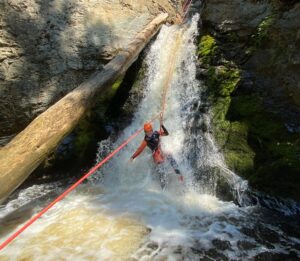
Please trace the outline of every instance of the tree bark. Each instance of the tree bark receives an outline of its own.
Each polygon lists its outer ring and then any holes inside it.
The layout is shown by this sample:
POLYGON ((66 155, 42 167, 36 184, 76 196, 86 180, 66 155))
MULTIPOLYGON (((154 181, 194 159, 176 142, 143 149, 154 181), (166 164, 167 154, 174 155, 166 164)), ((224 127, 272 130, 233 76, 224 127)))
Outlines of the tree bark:
POLYGON ((4 201, 42 162, 58 145, 66 135, 70 133, 92 105, 94 104, 97 95, 108 89, 130 66, 136 59, 144 47, 157 32, 162 24, 166 21, 168 14, 160 14, 147 25, 145 29, 138 33, 132 43, 105 66, 103 70, 92 75, 89 80, 83 83, 36 118, 20 133, 8 144, 0 150, 0 203, 4 201))

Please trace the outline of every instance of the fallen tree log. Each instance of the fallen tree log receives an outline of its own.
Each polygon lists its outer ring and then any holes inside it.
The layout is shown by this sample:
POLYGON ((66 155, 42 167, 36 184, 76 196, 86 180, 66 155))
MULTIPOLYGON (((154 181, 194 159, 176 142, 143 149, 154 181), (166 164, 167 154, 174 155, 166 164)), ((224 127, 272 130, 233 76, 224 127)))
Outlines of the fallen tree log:
POLYGON ((0 204, 28 177, 59 144, 65 136, 69 134, 83 117, 88 110, 95 102, 97 96, 109 88, 130 66, 136 59, 145 46, 157 32, 162 24, 166 21, 168 14, 160 14, 154 19, 139 33, 136 36, 132 43, 105 66, 103 70, 92 75, 89 80, 83 83, 36 118, 20 133, 8 144, 0 150, 0 204))

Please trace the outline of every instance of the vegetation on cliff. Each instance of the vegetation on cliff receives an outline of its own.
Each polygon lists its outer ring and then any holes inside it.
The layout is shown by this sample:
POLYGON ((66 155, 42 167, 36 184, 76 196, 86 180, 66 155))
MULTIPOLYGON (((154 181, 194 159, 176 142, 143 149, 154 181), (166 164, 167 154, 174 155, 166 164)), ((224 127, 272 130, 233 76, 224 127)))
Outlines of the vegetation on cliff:
MULTIPOLYGON (((242 65, 237 63, 235 59, 226 59, 226 46, 228 49, 228 43, 239 41, 239 39, 230 34, 217 39, 208 33, 200 37, 198 54, 200 65, 204 71, 204 79, 207 86, 207 99, 211 106, 212 126, 217 146, 222 150, 227 165, 238 174, 248 179, 251 185, 255 188, 277 196, 289 197, 300 200, 299 185, 300 179, 299 175, 300 171, 300 137, 299 133, 290 133, 281 115, 272 110, 272 106, 265 103, 264 95, 258 88, 249 90, 243 88, 247 79, 247 72, 242 65)), ((266 17, 259 25, 256 33, 252 35, 251 46, 242 49, 242 54, 249 59, 249 48, 252 53, 259 52, 263 42, 267 39, 270 25, 273 21, 273 17, 266 17)))

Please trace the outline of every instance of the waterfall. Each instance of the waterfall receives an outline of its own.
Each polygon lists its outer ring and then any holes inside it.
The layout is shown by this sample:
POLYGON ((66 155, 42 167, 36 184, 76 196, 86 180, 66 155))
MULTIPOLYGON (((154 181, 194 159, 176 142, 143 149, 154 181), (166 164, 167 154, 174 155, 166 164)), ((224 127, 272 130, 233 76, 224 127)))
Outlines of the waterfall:
MULTIPOLYGON (((163 26, 157 38, 148 49, 145 61, 147 70, 142 91, 143 98, 136 109, 131 123, 120 133, 116 139, 110 138, 99 143, 98 161, 121 143, 161 110, 162 94, 168 84, 168 90, 164 124, 171 135, 161 138, 162 150, 174 157, 184 178, 184 183, 180 182, 170 166, 163 168, 169 178, 166 188, 162 190, 158 176, 158 170, 153 161, 151 152, 148 148, 131 164, 129 159, 145 137, 141 134, 129 144, 90 179, 88 183, 82 185, 39 220, 0 254, 0 259, 9 260, 27 259, 34 260, 51 260, 59 258, 65 260, 193 260, 205 259, 214 260, 239 259, 250 259, 266 255, 283 259, 299 257, 300 236, 296 231, 300 231, 297 219, 287 217, 259 206, 247 205, 247 183, 226 168, 222 156, 215 146, 210 129, 209 111, 201 111, 205 105, 202 98, 206 87, 196 80, 197 48, 194 41, 198 35, 197 26, 199 15, 195 15, 188 23, 181 25, 163 26), (227 181, 239 205, 231 201, 223 201, 217 197, 217 182, 220 177, 227 181), (292 230, 289 224, 294 225, 292 230)), ((0 210, 0 218, 11 211, 12 204, 0 210)), ((0 230, 1 242, 8 234, 5 229, 0 230)), ((153 123, 154 129, 159 129, 159 124, 157 120, 153 123)), ((2 219, 0 223, 12 225, 9 221, 2 219)), ((40 206, 34 206, 32 211, 37 212, 40 206)), ((13 227, 20 225, 24 221, 18 221, 13 227)))
MULTIPOLYGON (((104 141, 100 142, 98 161, 102 159, 104 155, 141 127, 148 120, 161 111, 161 103, 164 89, 168 87, 165 117, 164 123, 171 135, 161 138, 163 151, 172 155, 179 165, 185 179, 186 189, 200 193, 215 195, 217 184, 216 170, 225 179, 236 198, 237 202, 241 203, 245 201, 243 191, 247 190, 247 183, 226 168, 222 155, 215 146, 211 133, 203 130, 200 126, 207 125, 208 129, 210 124, 209 113, 199 113, 202 103, 202 97, 206 87, 196 80, 197 47, 194 42, 198 34, 198 27, 199 15, 195 15, 190 23, 179 26, 163 26, 157 39, 149 49, 146 59, 146 77, 143 88, 143 99, 137 109, 132 122, 123 132, 114 144, 104 141)), ((105 177, 104 181, 106 187, 119 185, 128 187, 132 185, 144 184, 143 181, 157 176, 155 167, 152 161, 150 150, 146 149, 140 157, 132 164, 127 164, 130 157, 143 139, 143 133, 137 139, 100 171, 99 177, 105 177)), ((158 120, 153 125, 158 130, 158 120)))

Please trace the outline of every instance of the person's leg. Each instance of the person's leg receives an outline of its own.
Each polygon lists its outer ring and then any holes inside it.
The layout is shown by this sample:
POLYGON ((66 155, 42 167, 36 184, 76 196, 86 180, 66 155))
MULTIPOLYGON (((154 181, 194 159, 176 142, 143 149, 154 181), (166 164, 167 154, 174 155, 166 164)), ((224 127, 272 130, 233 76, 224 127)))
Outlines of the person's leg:
POLYGON ((178 165, 174 158, 169 154, 168 153, 167 158, 170 163, 176 174, 181 175, 181 173, 180 173, 178 165))
POLYGON ((157 171, 160 183, 162 189, 164 190, 166 186, 166 174, 164 169, 162 165, 157 165, 156 169, 157 171))

